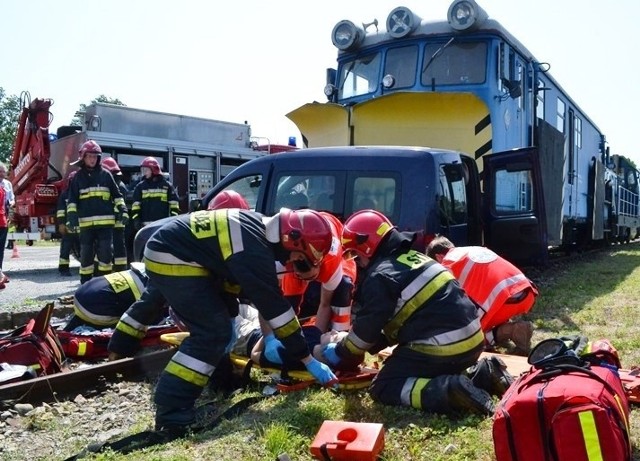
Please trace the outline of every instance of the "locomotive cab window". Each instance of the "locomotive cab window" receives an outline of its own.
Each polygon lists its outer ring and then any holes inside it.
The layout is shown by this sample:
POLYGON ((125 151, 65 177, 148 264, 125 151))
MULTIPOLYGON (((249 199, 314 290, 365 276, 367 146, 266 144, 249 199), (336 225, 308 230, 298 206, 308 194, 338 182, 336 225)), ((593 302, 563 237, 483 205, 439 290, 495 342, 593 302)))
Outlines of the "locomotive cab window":
POLYGON ((483 42, 477 42, 457 43, 453 42, 448 45, 444 43, 429 44, 425 46, 423 59, 422 84, 428 86, 433 84, 440 85, 473 84, 484 83, 486 73, 487 51, 487 44, 483 42))
POLYGON ((417 66, 418 46, 407 46, 404 47, 390 49, 387 53, 385 63, 384 76, 391 75, 394 79, 393 89, 411 87, 415 85, 416 70, 417 66))
POLYGON ((339 86, 339 94, 338 96, 340 100, 371 93, 376 91, 381 80, 380 73, 380 54, 374 54, 361 57, 350 62, 346 62, 341 66, 339 86))

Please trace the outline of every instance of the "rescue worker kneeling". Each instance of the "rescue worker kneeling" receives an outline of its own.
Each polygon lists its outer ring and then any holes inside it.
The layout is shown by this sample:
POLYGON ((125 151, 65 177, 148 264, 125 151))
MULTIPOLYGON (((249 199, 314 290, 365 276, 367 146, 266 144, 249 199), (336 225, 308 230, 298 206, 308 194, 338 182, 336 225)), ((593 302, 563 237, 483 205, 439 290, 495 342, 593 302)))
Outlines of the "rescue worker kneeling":
POLYGON ((424 254, 411 249, 416 234, 398 232, 385 215, 373 210, 364 210, 355 213, 345 222, 342 239, 344 250, 354 252, 358 266, 365 270, 361 284, 356 294, 360 307, 348 335, 338 343, 325 345, 322 351, 327 362, 338 368, 353 361, 360 362, 365 352, 376 352, 389 345, 397 345, 382 367, 369 389, 373 399, 385 404, 409 406, 431 412, 448 413, 467 411, 489 415, 495 410, 490 392, 500 396, 512 381, 500 363, 489 361, 478 364, 478 359, 483 349, 484 338, 474 305, 448 270, 424 254), (464 372, 473 366, 471 378, 464 372), (477 387, 474 382, 487 388, 477 387))
MULTIPOLYGON (((285 264, 292 257, 302 254, 313 265, 319 264, 331 247, 331 233, 329 225, 323 217, 311 210, 282 210, 271 218, 246 210, 228 209, 212 211, 199 211, 170 220, 152 235, 144 250, 144 261, 150 281, 163 295, 190 332, 161 375, 155 392, 156 414, 156 429, 184 431, 196 421, 195 403, 231 341, 235 313, 230 313, 222 294, 223 280, 236 284, 248 295, 262 316, 291 355, 304 363, 308 371, 323 385, 336 379, 329 367, 311 356, 301 332, 300 325, 291 306, 283 297, 278 285, 275 260, 285 264)), ((128 338, 141 339, 150 319, 136 309, 134 304, 120 319, 109 345, 109 351, 116 356, 127 352, 128 338)))
POLYGON ((152 313, 152 325, 160 322, 168 313, 165 298, 156 290, 146 290, 148 280, 143 263, 133 263, 130 270, 116 272, 91 279, 77 289, 73 296, 74 308, 74 314, 64 327, 64 331, 71 331, 80 326, 85 326, 97 329, 114 328, 122 315, 135 302, 143 303, 152 313))

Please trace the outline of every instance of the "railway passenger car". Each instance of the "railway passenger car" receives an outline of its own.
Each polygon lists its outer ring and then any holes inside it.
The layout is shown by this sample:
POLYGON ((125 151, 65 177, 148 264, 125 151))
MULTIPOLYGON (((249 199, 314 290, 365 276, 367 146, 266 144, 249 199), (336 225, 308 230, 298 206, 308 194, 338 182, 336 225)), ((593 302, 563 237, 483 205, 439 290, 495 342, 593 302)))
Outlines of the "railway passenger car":
POLYGON ((340 21, 332 30, 332 41, 338 50, 337 69, 327 69, 326 103, 315 102, 303 105, 286 115, 300 128, 305 147, 357 145, 427 146, 464 152, 475 159, 483 178, 493 174, 492 189, 483 188, 485 194, 494 194, 494 204, 484 211, 484 234, 501 234, 507 239, 537 240, 542 255, 551 247, 569 249, 610 241, 626 241, 638 235, 639 220, 638 197, 638 174, 633 164, 623 157, 610 154, 606 138, 592 119, 549 73, 550 65, 540 61, 513 35, 472 0, 455 0, 448 9, 447 20, 424 20, 404 6, 393 9, 379 28, 378 20, 361 26, 347 20, 340 21), (511 153, 498 168, 485 168, 485 156, 500 153, 511 153), (536 191, 530 168, 534 163, 541 170, 543 191, 536 191), (513 225, 493 229, 487 224, 495 217, 512 218, 513 225), (525 152, 529 159, 513 155, 515 148, 525 152), (542 203, 534 197, 542 193, 542 203))

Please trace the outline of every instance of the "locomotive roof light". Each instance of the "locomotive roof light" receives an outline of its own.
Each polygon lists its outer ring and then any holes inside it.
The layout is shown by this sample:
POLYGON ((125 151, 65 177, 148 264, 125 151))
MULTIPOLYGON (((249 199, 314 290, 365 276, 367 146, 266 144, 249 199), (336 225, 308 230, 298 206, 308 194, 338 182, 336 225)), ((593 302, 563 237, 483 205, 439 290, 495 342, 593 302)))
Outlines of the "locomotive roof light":
POLYGON ((488 18, 488 14, 473 0, 456 0, 450 5, 447 16, 448 21, 452 28, 458 31, 470 31, 479 27, 488 18))
POLYGON ((414 14, 409 8, 400 6, 396 8, 389 13, 386 22, 386 29, 393 38, 401 38, 413 32, 421 23, 421 18, 414 14))
POLYGON ((363 29, 357 26, 352 22, 348 20, 342 20, 335 25, 332 32, 332 43, 340 50, 345 51, 353 48, 359 45, 363 41, 365 33, 363 29))

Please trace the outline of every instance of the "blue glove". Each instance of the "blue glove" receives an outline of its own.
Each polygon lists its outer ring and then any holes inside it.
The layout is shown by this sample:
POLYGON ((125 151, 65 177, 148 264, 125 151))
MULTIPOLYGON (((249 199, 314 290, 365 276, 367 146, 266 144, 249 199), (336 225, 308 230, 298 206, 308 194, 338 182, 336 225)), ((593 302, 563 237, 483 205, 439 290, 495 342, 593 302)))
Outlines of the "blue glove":
POLYGON ((337 377, 327 365, 313 358, 309 363, 306 364, 307 371, 312 374, 317 381, 323 385, 329 384, 332 380, 337 382, 337 377))
POLYGON ((276 339, 274 334, 270 333, 264 337, 264 341, 265 345, 264 350, 264 354, 268 361, 275 364, 283 364, 282 360, 278 352, 279 349, 284 347, 280 341, 276 339))
POLYGON ((333 366, 337 366, 341 360, 338 356, 336 351, 337 343, 329 343, 322 348, 322 355, 329 364, 333 366))

